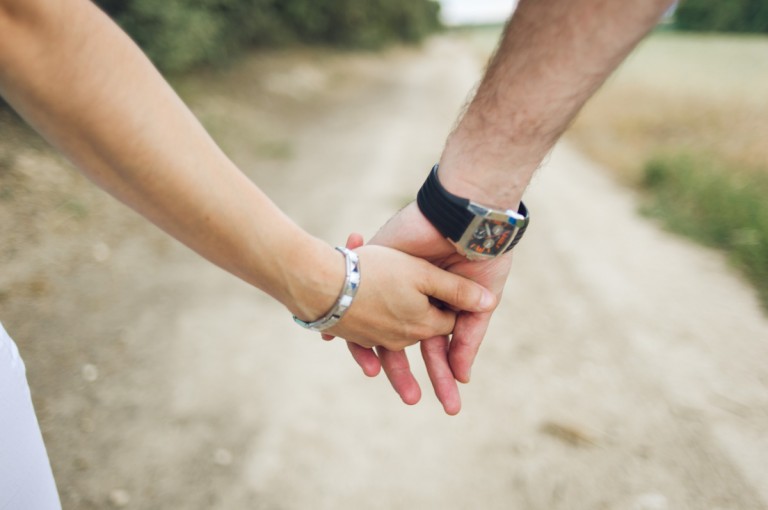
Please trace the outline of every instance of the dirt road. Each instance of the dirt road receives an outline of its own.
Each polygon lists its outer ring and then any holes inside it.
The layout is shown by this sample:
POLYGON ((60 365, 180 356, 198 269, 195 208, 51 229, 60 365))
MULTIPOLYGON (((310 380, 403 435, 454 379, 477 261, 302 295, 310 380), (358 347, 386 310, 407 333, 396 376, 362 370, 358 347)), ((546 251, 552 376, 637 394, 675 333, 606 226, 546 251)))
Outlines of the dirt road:
MULTIPOLYGON (((755 509, 768 508, 768 324, 751 290, 731 271, 722 257, 665 233, 637 214, 637 198, 564 144, 539 173, 527 197, 533 224, 520 246, 505 297, 488 334, 469 385, 462 388, 463 412, 447 418, 432 396, 417 350, 410 355, 425 394, 418 407, 403 406, 382 377, 366 380, 339 341, 327 343, 295 326, 283 309, 258 292, 197 258, 62 169, 58 171, 80 205, 52 208, 62 219, 24 253, 10 254, 0 284, 1 317, 26 356, 33 390, 65 508, 216 509, 755 509)), ((238 164, 306 229, 338 245, 352 229, 370 236, 396 209, 411 199, 435 158, 465 96, 480 72, 476 57, 460 42, 437 38, 421 52, 401 50, 377 56, 255 57, 235 69, 179 83, 179 87, 238 164)), ((34 178, 41 160, 60 167, 60 162, 34 150, 14 160, 18 173, 34 178)))

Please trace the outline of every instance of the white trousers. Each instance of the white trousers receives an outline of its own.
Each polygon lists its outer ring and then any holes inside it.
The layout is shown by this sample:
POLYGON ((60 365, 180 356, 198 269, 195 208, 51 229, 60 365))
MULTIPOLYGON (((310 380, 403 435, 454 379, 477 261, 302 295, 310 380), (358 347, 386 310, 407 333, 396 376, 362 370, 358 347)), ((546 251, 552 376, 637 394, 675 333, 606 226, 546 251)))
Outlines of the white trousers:
POLYGON ((0 510, 60 510, 60 503, 50 465, 32 403, 24 366, 15 344, 0 324, 0 510))

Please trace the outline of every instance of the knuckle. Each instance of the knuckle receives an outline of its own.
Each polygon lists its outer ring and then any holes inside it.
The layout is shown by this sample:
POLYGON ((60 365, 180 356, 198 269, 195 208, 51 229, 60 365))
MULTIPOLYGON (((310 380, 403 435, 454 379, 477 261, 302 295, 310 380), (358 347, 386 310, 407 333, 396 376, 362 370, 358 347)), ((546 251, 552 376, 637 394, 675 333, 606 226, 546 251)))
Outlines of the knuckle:
POLYGON ((422 339, 430 337, 430 327, 423 323, 418 322, 416 323, 403 323, 403 337, 409 341, 410 343, 414 343, 422 339))
POLYGON ((422 266, 421 276, 422 284, 424 290, 428 290, 436 288, 435 274, 431 267, 422 266))
POLYGON ((440 342, 422 342, 421 346, 423 351, 428 355, 445 354, 447 351, 447 344, 440 342))
POLYGON ((476 291, 475 287, 472 283, 467 280, 461 279, 455 287, 455 303, 459 304, 466 303, 471 300, 472 301, 477 301, 480 299, 475 297, 476 291))

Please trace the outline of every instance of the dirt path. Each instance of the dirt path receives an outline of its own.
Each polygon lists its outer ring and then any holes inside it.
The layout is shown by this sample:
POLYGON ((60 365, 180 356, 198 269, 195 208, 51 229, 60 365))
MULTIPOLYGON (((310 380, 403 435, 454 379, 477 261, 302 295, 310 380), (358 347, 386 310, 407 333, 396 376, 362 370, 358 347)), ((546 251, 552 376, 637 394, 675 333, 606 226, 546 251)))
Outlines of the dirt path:
MULTIPOLYGON (((536 179, 527 199, 534 222, 518 253, 507 291, 473 373, 473 383, 461 389, 465 409, 454 419, 444 416, 426 384, 421 405, 403 406, 382 378, 365 380, 339 341, 327 344, 296 327, 282 308, 237 280, 208 265, 75 179, 71 186, 88 213, 83 221, 66 220, 27 261, 12 257, 0 283, 1 316, 26 355, 35 396, 65 508, 334 509, 758 509, 768 507, 768 324, 748 286, 737 279, 720 256, 666 234, 636 214, 637 199, 564 144, 536 179)), ((291 216, 315 234, 337 244, 354 228, 367 236, 412 197, 439 151, 463 98, 480 71, 472 53, 456 41, 438 39, 419 52, 400 51, 381 56, 319 57, 279 61, 258 58, 215 78, 212 90, 200 92, 211 77, 179 84, 228 152, 291 216)), ((427 380, 416 350, 411 357, 421 383, 427 380)))

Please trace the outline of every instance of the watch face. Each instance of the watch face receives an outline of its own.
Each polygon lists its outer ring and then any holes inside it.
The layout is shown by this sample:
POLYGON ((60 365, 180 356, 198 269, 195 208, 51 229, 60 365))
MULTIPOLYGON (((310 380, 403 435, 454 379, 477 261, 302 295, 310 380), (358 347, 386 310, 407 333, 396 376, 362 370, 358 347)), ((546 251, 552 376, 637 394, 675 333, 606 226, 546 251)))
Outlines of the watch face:
POLYGON ((467 255, 473 255, 481 257, 494 257, 503 253, 511 241, 515 227, 508 222, 496 221, 484 218, 476 218, 471 234, 464 239, 463 247, 467 255))

